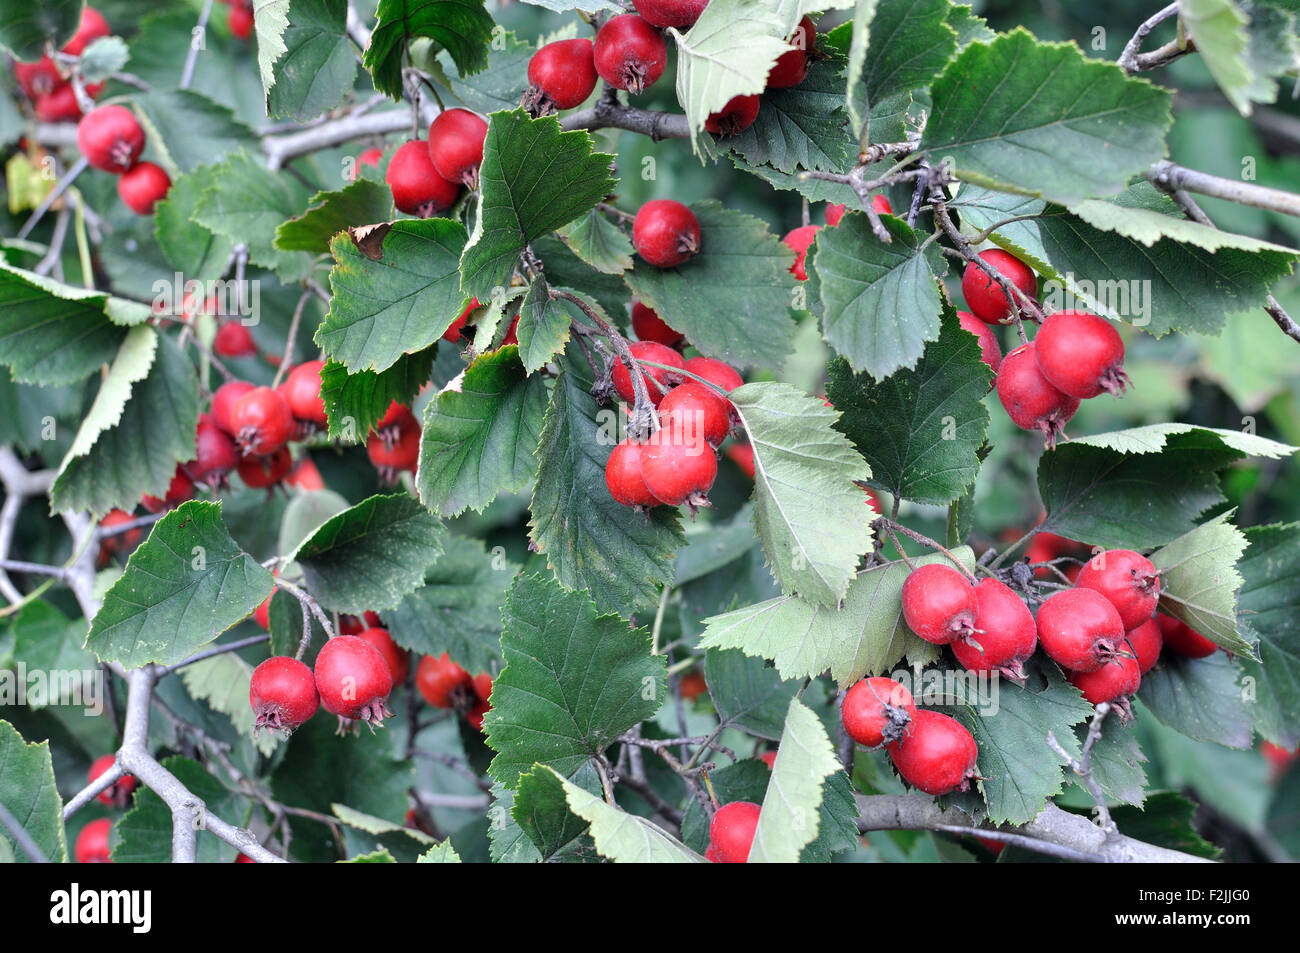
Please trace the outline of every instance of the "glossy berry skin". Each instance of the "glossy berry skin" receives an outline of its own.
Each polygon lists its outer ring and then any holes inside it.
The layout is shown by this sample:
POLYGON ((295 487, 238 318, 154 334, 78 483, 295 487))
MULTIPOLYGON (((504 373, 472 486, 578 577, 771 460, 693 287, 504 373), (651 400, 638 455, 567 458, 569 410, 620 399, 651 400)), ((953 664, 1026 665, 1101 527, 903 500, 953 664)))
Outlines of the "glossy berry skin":
POLYGON ((363 720, 371 724, 379 724, 389 714, 384 704, 394 684, 388 663, 374 646, 357 636, 334 636, 320 650, 315 663, 314 674, 322 705, 326 710, 345 719, 363 720))
POLYGON ((273 656, 258 665, 251 676, 249 699, 255 718, 255 729, 268 728, 273 730, 290 731, 309 720, 317 711, 320 701, 316 682, 312 672, 302 661, 286 656, 273 656))
POLYGON ((321 370, 324 366, 324 362, 319 360, 305 362, 294 368, 287 376, 283 390, 285 398, 295 419, 323 427, 327 426, 327 419, 324 402, 321 397, 321 370))
POLYGON ((717 863, 746 863, 751 849, 761 810, 760 804, 738 801, 722 805, 711 820, 709 832, 710 848, 714 851, 717 863))
POLYGON ((1120 656, 1095 671, 1086 673, 1070 672, 1067 679, 1080 690, 1087 701, 1095 706, 1107 702, 1114 703, 1133 695, 1138 691, 1141 681, 1140 665, 1134 657, 1120 656))
POLYGON ((1154 565, 1140 554, 1131 550, 1108 550, 1093 557, 1082 568, 1076 580, 1076 586, 1097 591, 1115 606, 1126 629, 1131 629, 1152 618, 1155 613, 1160 591, 1159 575, 1154 565))
POLYGON ((255 341, 247 328, 237 321, 228 321, 221 324, 218 328, 213 341, 213 350, 219 357, 234 358, 248 357, 256 355, 258 351, 255 341))
POLYGON ((729 365, 716 359, 699 356, 688 359, 685 363, 685 369, 692 374, 714 385, 724 393, 728 393, 743 385, 744 382, 739 373, 729 365))
POLYGON ((1058 390, 1080 399, 1094 398, 1104 391, 1115 395, 1121 394, 1130 381, 1123 368, 1125 350, 1123 342, 1113 323, 1100 316, 1081 311, 1064 311, 1048 315, 1034 339, 1037 362, 1044 375, 1058 390))
POLYGON ((717 459, 713 450, 698 431, 687 425, 683 425, 674 418, 661 416, 661 427, 643 447, 641 454, 641 470, 647 488, 659 502, 674 506, 688 503, 693 506, 707 505, 706 496, 717 476, 717 459))
POLYGON ((605 470, 606 485, 611 497, 624 506, 653 507, 659 502, 650 492, 641 473, 641 454, 644 446, 626 439, 615 446, 606 463, 605 470))
POLYGON ((384 416, 375 424, 375 431, 381 431, 393 427, 398 427, 417 422, 409 407, 396 401, 392 401, 384 416))
POLYGON ((278 587, 273 587, 271 594, 254 610, 253 617, 256 624, 265 631, 270 631, 269 611, 271 602, 278 587))
POLYGON ((705 120, 705 128, 710 134, 721 136, 734 136, 750 127, 756 119, 760 108, 760 98, 756 95, 742 95, 731 98, 719 112, 711 113, 705 120))
POLYGON ((814 225, 807 225, 795 229, 789 232, 783 237, 783 241, 796 255, 795 261, 790 270, 797 280, 803 281, 807 280, 806 263, 806 255, 815 238, 820 226, 814 225))
POLYGON ((774 770, 776 760, 778 752, 774 750, 762 752, 759 758, 768 768, 770 770, 774 770))
POLYGON ((193 498, 195 487, 193 481, 186 472, 183 465, 177 465, 163 499, 147 494, 142 496, 141 503, 150 512, 157 513, 167 509, 173 508, 193 498))
POLYGON ((63 77, 53 59, 46 55, 35 63, 15 62, 13 68, 15 78, 26 95, 34 101, 52 94, 63 87, 70 85, 63 77))
POLYGON ((431 124, 428 135, 428 151, 434 167, 443 179, 477 188, 479 167, 483 158, 484 144, 489 124, 480 116, 464 108, 453 108, 440 113, 431 124))
POLYGON ((810 62, 810 52, 814 49, 815 33, 815 24, 806 16, 801 19, 789 41, 795 48, 782 54, 769 72, 766 84, 768 89, 791 87, 800 84, 806 77, 810 62))
POLYGON ((639 15, 652 25, 659 27, 669 27, 686 28, 693 25, 707 6, 708 0, 633 0, 633 5, 639 15))
POLYGON ((1138 663, 1140 674, 1144 675, 1157 663, 1164 641, 1158 618, 1146 621, 1126 633, 1126 648, 1132 651, 1138 663))
MULTIPOLYGON (((962 278, 962 293, 970 310, 983 321, 992 324, 1000 323, 1012 315, 1012 307, 1000 285, 973 262, 968 262, 962 278)), ((978 257, 1009 281, 1029 298, 1034 298, 1037 292, 1037 282, 1033 272, 1027 265, 1012 255, 999 249, 991 249, 979 253, 978 257)))
POLYGON ((684 341, 684 335, 674 330, 661 319, 655 311, 638 301, 633 304, 631 313, 632 327, 638 339, 642 341, 650 341, 673 347, 684 341))
MULTIPOLYGON (((846 211, 846 206, 842 204, 828 203, 825 212, 825 218, 827 227, 833 227, 838 225, 846 211)), ((879 194, 872 197, 872 206, 877 214, 893 214, 892 205, 884 195, 879 194)))
POLYGON ((946 794, 956 790, 966 791, 974 774, 979 749, 969 731, 960 723, 949 716, 927 709, 918 709, 913 719, 911 729, 902 740, 887 746, 891 759, 902 778, 915 788, 934 796, 946 794))
POLYGON ((371 462, 379 471, 386 482, 394 482, 397 473, 404 471, 414 472, 418 463, 421 432, 421 427, 411 414, 396 423, 396 439, 386 440, 382 433, 371 433, 367 441, 367 453, 371 462))
MULTIPOLYGON (((138 785, 138 781, 133 775, 125 774, 95 797, 102 803, 120 809, 124 808, 130 803, 130 795, 138 785)), ((92 783, 112 767, 116 761, 115 755, 107 754, 95 759, 88 772, 88 783, 92 783)))
POLYGON ((678 267, 699 252, 701 238, 698 220, 693 212, 682 203, 669 199, 656 199, 645 203, 637 212, 633 225, 633 243, 637 252, 647 263, 660 268, 678 267))
POLYGON ((268 455, 248 455, 241 458, 237 466, 237 471, 241 480, 250 488, 270 488, 281 482, 292 468, 292 460, 288 447, 282 447, 268 455))
POLYGON ((999 399, 1012 421, 1023 430, 1041 432, 1049 449, 1054 447, 1059 436, 1078 408, 1079 400, 1063 393, 1051 385, 1039 370, 1034 350, 1034 343, 1030 342, 1016 348, 1003 357, 998 369, 996 388, 999 399))
POLYGON ((700 433, 710 446, 716 448, 722 444, 730 429, 730 402, 705 385, 689 380, 670 391, 659 405, 660 415, 670 415, 688 429, 688 434, 700 433))
POLYGON ((87 822, 78 835, 75 844, 74 851, 76 863, 111 863, 109 836, 111 829, 111 821, 105 817, 87 822))
MULTIPOLYGON (((37 95, 34 100, 34 111, 38 120, 45 122, 62 122, 79 120, 83 114, 72 84, 66 82, 57 86, 47 94, 37 95)), ((91 87, 86 87, 87 94, 91 94, 91 87)))
MULTIPOLYGON (((686 363, 678 352, 662 344, 641 341, 630 343, 629 348, 634 359, 685 369, 686 363)), ((646 379, 646 387, 650 400, 657 406, 665 396, 666 391, 681 380, 680 376, 658 367, 643 367, 646 379), (663 386, 659 388, 651 379, 663 386)), ((630 369, 620 360, 612 369, 612 382, 619 397, 625 402, 632 403, 635 399, 635 390, 630 369)))
POLYGON ((467 325, 469 318, 473 311, 481 306, 477 298, 472 298, 470 303, 442 335, 443 339, 453 344, 459 343, 461 333, 467 325))
POLYGON ((210 416, 213 423, 224 432, 233 437, 237 432, 231 416, 231 410, 240 397, 254 389, 254 385, 250 382, 239 380, 231 380, 220 386, 213 395, 210 412, 210 416))
POLYGON ((658 80, 665 69, 667 58, 667 48, 663 34, 643 18, 634 14, 621 14, 610 19, 598 31, 593 44, 593 63, 598 75, 615 88, 639 94, 658 80))
POLYGON ((974 587, 976 602, 974 631, 964 639, 954 640, 951 646, 954 656, 966 670, 980 672, 996 672, 1014 681, 1023 683, 1025 676, 1023 665, 1033 654, 1037 646, 1038 633, 1033 615, 1018 595, 1009 587, 996 579, 984 578, 974 587))
POLYGON ((901 598, 903 616, 909 628, 923 639, 934 644, 949 644, 955 639, 964 638, 974 630, 976 607, 976 592, 969 579, 952 567, 941 563, 933 563, 915 568, 903 583, 901 598))
POLYGON ((227 23, 232 35, 241 40, 247 41, 252 34, 255 24, 254 12, 252 8, 237 0, 229 6, 227 17, 227 23))
POLYGON ((89 5, 83 8, 77 31, 73 37, 62 47, 62 51, 73 56, 81 56, 87 46, 92 42, 97 39, 109 36, 111 32, 108 24, 102 13, 89 5))
POLYGON ((423 218, 429 218, 450 208, 456 201, 460 193, 460 185, 439 175, 430 158, 428 143, 414 139, 398 148, 389 162, 385 177, 397 210, 423 218))
POLYGON ((369 627, 358 633, 357 637, 369 643, 377 649, 384 658, 389 668, 393 684, 396 685, 405 682, 408 671, 408 652, 396 644, 387 630, 381 627, 369 627))
POLYGON ((257 387, 242 396, 231 407, 231 422, 235 429, 236 441, 246 455, 266 456, 275 452, 285 445, 294 434, 293 416, 288 403, 280 393, 268 387, 257 387))
POLYGON ((535 115, 543 115, 555 110, 571 109, 583 103, 593 92, 598 79, 594 64, 593 44, 587 37, 552 42, 541 47, 530 59, 527 72, 530 87, 524 101, 535 115))
MULTIPOLYGON (((981 360, 996 374, 1002 359, 1001 350, 992 328, 969 312, 959 310, 958 315, 959 322, 962 328, 976 336, 981 352, 981 360)), ((990 388, 994 385, 991 380, 990 388)))
POLYGON ((228 434, 217 427, 208 415, 200 414, 196 431, 196 456, 194 461, 187 465, 187 472, 194 481, 207 483, 210 487, 220 485, 227 474, 239 464, 239 456, 234 442, 228 434))
POLYGON ((151 162, 142 161, 121 175, 117 183, 119 196, 125 205, 138 215, 151 215, 157 202, 165 198, 171 186, 171 180, 165 171, 159 166, 151 162))
POLYGON ((1039 607, 1037 619, 1039 641, 1048 655, 1065 669, 1077 672, 1094 672, 1123 649, 1126 632, 1119 614, 1107 599, 1090 589, 1075 588, 1056 592, 1039 607))
POLYGON ((914 701, 909 691, 900 683, 885 677, 863 678, 849 689, 842 702, 841 717, 846 731, 856 743, 872 748, 901 740, 917 711, 914 701))
POLYGON ((124 106, 109 105, 96 108, 80 120, 77 132, 77 141, 79 149, 92 167, 116 174, 124 172, 134 165, 143 150, 145 142, 144 132, 134 114, 124 106))
POLYGON ((473 689, 473 679, 467 671, 450 659, 446 652, 437 657, 429 655, 423 656, 417 666, 416 687, 426 702, 433 707, 444 709, 463 708, 472 703, 473 689))
POLYGON ((1155 617, 1163 638, 1163 644, 1178 655, 1194 659, 1207 657, 1215 652, 1218 646, 1182 621, 1162 613, 1157 613, 1155 617))

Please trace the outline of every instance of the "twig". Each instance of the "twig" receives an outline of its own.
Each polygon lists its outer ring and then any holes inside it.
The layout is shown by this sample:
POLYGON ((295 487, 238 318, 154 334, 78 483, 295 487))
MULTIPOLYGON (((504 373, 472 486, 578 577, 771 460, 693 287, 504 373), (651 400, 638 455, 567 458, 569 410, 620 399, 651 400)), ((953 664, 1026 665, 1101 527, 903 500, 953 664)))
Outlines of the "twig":
POLYGON ((243 639, 217 645, 201 651, 179 662, 169 666, 159 668, 157 674, 159 678, 172 673, 182 668, 213 657, 232 652, 268 641, 270 637, 269 633, 263 633, 258 635, 247 637, 243 639))
POLYGON ((1109 812, 1104 793, 1091 770, 1091 755, 1094 747, 1101 735, 1103 723, 1107 714, 1111 711, 1111 703, 1104 702, 1097 705, 1079 758, 1075 759, 1062 747, 1050 730, 1047 735, 1047 743, 1066 763, 1080 779, 1095 802, 1100 829, 1109 837, 1118 832, 1109 812))
POLYGON ((1192 42, 1181 35, 1176 39, 1156 50, 1146 54, 1139 53, 1142 44, 1153 28, 1178 13, 1178 3, 1172 3, 1162 9, 1140 25, 1121 53, 1117 63, 1125 72, 1132 73, 1165 65, 1195 48, 1192 42))
POLYGON ((28 857, 32 863, 49 863, 48 859, 40 849, 26 829, 22 827, 4 803, 0 801, 0 823, 9 830, 16 844, 28 857))
POLYGON ((89 161, 82 155, 60 179, 53 188, 34 210, 17 234, 16 238, 20 241, 26 239, 36 225, 44 215, 71 185, 78 175, 88 167, 89 161))
POLYGON ((313 292, 309 289, 304 291, 299 298, 294 310, 284 346, 284 352, 279 366, 270 385, 272 389, 277 388, 292 363, 293 352, 302 315, 306 304, 313 292))
POLYGON ((204 47, 203 39, 211 12, 214 0, 205 0, 204 5, 200 13, 196 28, 190 42, 179 85, 179 89, 186 89, 191 85, 199 51, 204 47))

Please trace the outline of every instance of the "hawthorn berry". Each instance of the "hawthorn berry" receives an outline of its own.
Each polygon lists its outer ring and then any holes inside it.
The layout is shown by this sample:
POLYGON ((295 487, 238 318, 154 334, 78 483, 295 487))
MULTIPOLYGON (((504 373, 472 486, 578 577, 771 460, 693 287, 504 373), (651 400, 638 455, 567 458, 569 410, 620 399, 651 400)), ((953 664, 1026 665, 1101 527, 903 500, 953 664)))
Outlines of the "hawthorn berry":
POLYGON ((1145 675, 1157 662, 1164 640, 1158 620, 1153 618, 1145 621, 1138 626, 1129 630, 1126 634, 1127 647, 1132 651, 1138 663, 1140 674, 1145 675))
POLYGON ((911 730, 901 740, 888 744, 888 750, 895 767, 906 782, 925 793, 936 796, 968 789, 970 780, 976 778, 977 746, 969 731, 959 722, 947 715, 927 709, 918 709, 913 717, 911 730))
POLYGON ((1161 612, 1156 614, 1155 619, 1160 629, 1164 645, 1177 654, 1189 658, 1204 658, 1214 653, 1218 646, 1182 621, 1161 612))
POLYGON ((662 33, 643 18, 635 14, 620 14, 607 21, 597 33, 593 43, 593 63, 598 75, 616 89, 626 90, 635 95, 641 93, 659 79, 665 69, 667 60, 667 47, 662 33))
MULTIPOLYGON (((114 555, 127 553, 135 548, 142 536, 140 528, 133 528, 121 532, 104 535, 100 542, 98 561, 101 566, 106 565, 114 555)), ((101 531, 107 531, 122 526, 132 521, 135 517, 123 510, 115 508, 109 511, 100 521, 101 531)))
POLYGON ((1108 550, 1096 555, 1083 566, 1076 580, 1076 586, 1097 591, 1115 606, 1126 629, 1131 629, 1152 618, 1155 612, 1160 592, 1159 573, 1151 562, 1140 554, 1131 550, 1108 550))
MULTIPOLYGON (((394 400, 390 404, 384 415, 375 425, 375 431, 382 433, 390 429, 408 425, 417 422, 409 407, 394 400)), ((391 436, 396 439, 395 431, 391 436)))
POLYGON ((706 496, 717 476, 717 456, 698 431, 672 417, 661 416, 661 427, 643 447, 641 453, 641 472, 647 488, 659 502, 674 506, 686 503, 694 507, 707 505, 706 496))
POLYGON ((593 92, 598 78, 595 68, 593 44, 587 37, 552 42, 541 47, 529 60, 527 74, 530 85, 524 96, 524 106, 534 116, 545 115, 553 111, 574 108, 586 100, 593 92))
POLYGON ((901 600, 903 616, 909 628, 923 639, 934 644, 946 644, 969 635, 974 629, 976 606, 976 591, 967 577, 948 565, 934 563, 918 567, 909 574, 902 586, 901 600))
POLYGON ((678 346, 684 339, 684 335, 673 329, 662 320, 654 310, 638 301, 633 304, 631 314, 632 329, 640 341, 652 341, 670 347, 678 346))
POLYGON ((239 465, 239 457, 235 444, 230 435, 218 427, 208 414, 200 414, 196 431, 196 459, 187 466, 187 472, 192 479, 215 487, 223 484, 227 474, 239 465))
POLYGON ((669 199, 657 199, 646 202, 638 211, 633 221, 633 243, 637 252, 648 264, 661 268, 672 268, 683 264, 699 252, 701 236, 698 220, 693 212, 682 203, 669 199))
POLYGON ((377 147, 370 147, 363 150, 357 155, 355 163, 351 166, 349 178, 353 181, 359 176, 361 166, 368 165, 378 169, 383 158, 383 150, 377 147))
POLYGON ((912 695, 902 684, 887 677, 869 677, 861 680, 852 686, 845 695, 841 707, 841 717, 845 730, 856 743, 872 748, 897 741, 903 738, 917 711, 912 695))
POLYGON ((1095 706, 1107 702, 1113 703, 1120 712, 1124 721, 1130 720, 1131 714, 1127 698, 1137 692, 1141 682, 1140 663, 1131 655, 1121 655, 1092 672, 1069 672, 1067 677, 1071 684, 1080 690, 1086 700, 1095 706))
POLYGON ((795 260, 790 270, 797 280, 804 281, 808 279, 805 265, 807 252, 813 242, 820 227, 816 225, 806 225, 792 230, 783 237, 783 241, 796 255, 795 260))
POLYGON ((712 384, 725 393, 729 393, 745 383, 739 373, 729 365, 716 359, 699 356, 688 359, 685 363, 685 370, 698 377, 712 384))
POLYGON ((107 105, 96 108, 82 118, 78 125, 77 136, 78 147, 91 166, 110 173, 119 174, 131 168, 136 162, 144 148, 145 140, 144 131, 133 113, 126 107, 119 105, 107 105))
MULTIPOLYGON (((139 784, 134 775, 124 774, 95 797, 103 804, 120 809, 124 808, 129 804, 131 794, 139 784)), ((106 754, 96 759, 91 765, 88 774, 88 783, 92 783, 115 765, 117 757, 113 754, 106 754)))
POLYGON ((644 445, 628 440, 624 440, 615 446, 606 462, 605 471, 606 484, 612 498, 623 506, 653 507, 659 502, 650 492, 641 473, 641 457, 644 445))
POLYGON ((838 203, 828 203, 825 210, 825 222, 828 227, 834 227, 838 225, 846 211, 846 205, 838 203))
POLYGON ((241 40, 248 40, 253 32, 255 23, 254 12, 251 6, 239 0, 230 4, 227 15, 227 25, 232 35, 241 40))
POLYGON ((964 638, 954 640, 951 645, 955 658, 966 670, 980 672, 997 672, 1014 681, 1023 683, 1025 679, 1024 664, 1033 654, 1037 646, 1038 633, 1033 614, 1011 588, 996 579, 984 578, 975 587, 975 612, 974 631, 964 638))
POLYGON ((109 25, 103 15, 96 9, 87 5, 83 8, 77 31, 71 39, 62 47, 62 51, 73 56, 81 56, 87 46, 92 42, 97 39, 109 36, 111 32, 109 25))
POLYGON ((283 386, 283 394, 294 418, 322 428, 327 425, 327 417, 324 403, 321 397, 321 371, 324 366, 324 361, 314 360, 302 363, 289 372, 283 386))
POLYGON ((725 455, 752 481, 755 476, 754 450, 748 440, 732 442, 724 450, 725 455))
POLYGON ((163 499, 149 494, 142 495, 141 503, 150 513, 158 513, 164 510, 173 508, 193 498, 195 487, 193 482, 187 473, 183 465, 177 465, 163 499))
POLYGON ((288 447, 281 447, 269 455, 246 455, 240 458, 237 467, 237 472, 241 480, 250 488, 270 488, 281 482, 292 468, 292 460, 288 447))
POLYGON ((151 215, 157 202, 165 198, 171 186, 171 181, 167 173, 159 166, 149 161, 141 161, 122 174, 118 180, 117 185, 119 196, 125 205, 138 215, 151 215))
POLYGON ((470 726, 477 731, 482 731, 484 717, 491 707, 490 696, 492 691, 493 679, 488 673, 484 672, 475 676, 473 680, 473 686, 476 699, 471 706, 464 714, 465 719, 470 726))
POLYGON ((791 87, 799 84, 806 78, 810 62, 810 55, 814 48, 815 36, 815 25, 809 17, 804 16, 797 26, 789 41, 794 48, 782 54, 771 69, 766 82, 766 87, 770 89, 791 87))
POLYGON ((381 480, 389 485, 395 483, 400 472, 405 471, 414 472, 418 464, 420 448, 421 426, 409 412, 390 427, 391 433, 372 432, 367 441, 367 453, 371 462, 379 472, 381 480), (387 439, 393 432, 396 439, 387 439))
MULTIPOLYGON (((992 328, 969 312, 957 311, 960 327, 976 336, 981 352, 981 360, 996 374, 1002 359, 1001 350, 992 328)), ((994 385, 991 381, 990 388, 994 385)))
POLYGON ((287 656, 273 656, 260 663, 253 672, 250 680, 249 701, 255 716, 255 731, 264 728, 282 731, 291 731, 311 718, 317 711, 320 701, 316 680, 311 669, 301 661, 287 656))
POLYGON ((718 863, 746 863, 751 849, 761 810, 760 805, 751 802, 737 801, 720 806, 711 820, 709 831, 710 848, 715 851, 718 863))
POLYGON ((1039 640, 1047 654, 1067 670, 1078 672, 1094 672, 1123 650, 1126 631, 1118 611, 1104 596, 1086 587, 1057 591, 1038 608, 1037 627, 1039 640))
POLYGON ((426 655, 418 662, 416 673, 416 687, 426 702, 433 707, 444 709, 464 708, 473 703, 473 678, 464 668, 452 661, 445 651, 441 656, 426 655))
MULTIPOLYGON (((971 311, 982 320, 991 324, 1001 323, 1011 315, 1013 309, 999 283, 973 262, 968 262, 962 277, 962 293, 971 311)), ((1029 298, 1034 298, 1037 292, 1037 282, 1033 272, 1023 261, 1000 249, 991 249, 979 253, 978 257, 1000 274, 1029 298)))
POLYGON ((731 427, 731 407, 730 402, 705 385, 689 380, 670 391, 659 405, 659 414, 670 416, 687 428, 689 433, 699 433, 711 447, 716 448, 724 441, 731 427))
POLYGON ((1261 753, 1269 764, 1272 781, 1276 782, 1286 773, 1290 765, 1300 754, 1300 749, 1289 751, 1280 746, 1265 740, 1260 747, 1261 753))
POLYGON ((1065 426, 1078 409, 1079 400, 1063 393, 1051 385, 1038 369, 1033 342, 1016 347, 1003 358, 998 367, 996 387, 1000 402, 1014 423, 1023 430, 1042 432, 1048 449, 1054 447, 1065 426))
POLYGON ((214 392, 211 405, 210 414, 211 421, 224 432, 232 437, 236 434, 236 429, 231 417, 231 411, 237 400, 245 394, 254 389, 254 385, 250 381, 232 380, 223 384, 214 392))
POLYGON ((707 680, 703 672, 696 669, 683 673, 678 682, 678 691, 685 700, 694 702, 708 692, 707 680))
POLYGON ((82 829, 75 840, 74 852, 76 863, 111 863, 109 840, 111 821, 105 817, 89 821, 82 829))
POLYGON ((253 618, 256 624, 265 631, 270 631, 269 609, 273 598, 278 587, 273 587, 272 591, 266 598, 253 612, 253 618))
POLYGON ((268 387, 257 387, 247 392, 236 400, 230 411, 230 419, 235 431, 235 440, 245 455, 265 456, 274 453, 285 445, 293 435, 295 430, 292 413, 288 403, 280 393, 268 387))
POLYGON ((213 342, 213 350, 218 356, 228 358, 238 358, 254 356, 258 351, 255 341, 246 327, 238 321, 225 321, 218 327, 213 342))
MULTIPOLYGON (((664 345, 646 341, 629 343, 629 349, 636 362, 647 361, 678 368, 686 369, 686 362, 678 352, 664 345)), ((646 380, 646 388, 652 403, 658 406, 669 389, 681 381, 681 376, 663 368, 642 366, 646 380)), ((621 358, 612 369, 612 383, 619 397, 625 402, 632 403, 635 399, 635 391, 631 371, 621 358)))
POLYGON ((762 753, 759 758, 767 767, 770 770, 774 770, 776 760, 778 752, 775 750, 771 750, 762 753))
POLYGON ((687 28, 694 24, 708 4, 708 0, 633 0, 633 5, 639 15, 655 27, 666 27, 687 28))
POLYGON ((15 61, 13 65, 14 77, 25 94, 34 101, 47 96, 64 87, 71 89, 71 85, 62 76, 55 62, 47 55, 43 55, 41 59, 33 63, 15 61))
POLYGON ((1123 342, 1113 323, 1100 316, 1082 311, 1062 311, 1047 316, 1034 339, 1036 357, 1042 374, 1059 390, 1081 400, 1096 397, 1104 391, 1117 396, 1122 393, 1130 381, 1123 368, 1125 350, 1123 342))
POLYGON ((428 134, 428 150, 433 166, 443 179, 477 189, 479 167, 483 159, 483 153, 488 124, 482 117, 467 109, 454 108, 441 112, 432 122, 428 134))
POLYGON ((458 343, 463 330, 466 326, 469 318, 473 311, 481 306, 477 298, 472 298, 470 303, 452 323, 442 335, 443 339, 453 344, 458 343))
POLYGON ((385 658, 371 643, 357 636, 338 635, 328 640, 318 653, 313 671, 322 707, 343 719, 361 720, 373 725, 381 724, 383 719, 391 714, 386 707, 385 702, 393 686, 392 674, 385 658))
MULTIPOLYGON (((34 100, 34 111, 38 120, 52 123, 79 120, 83 114, 72 84, 64 82, 46 94, 37 95, 34 100)), ((91 87, 86 87, 87 95, 91 94, 91 87)))
POLYGON ((760 108, 760 99, 758 95, 740 95, 732 98, 718 111, 710 114, 705 121, 705 128, 710 134, 721 136, 734 136, 750 127, 756 119, 760 108))
POLYGON ((369 643, 377 649, 384 658, 389 668, 393 684, 396 685, 405 682, 408 670, 408 656, 406 650, 396 644, 387 629, 378 626, 365 628, 358 633, 357 637, 369 643))
POLYGON ((429 218, 450 208, 461 194, 458 182, 448 180, 439 174, 430 157, 428 144, 419 140, 412 140, 399 147, 390 160, 384 177, 393 197, 395 207, 402 212, 424 218, 429 218))

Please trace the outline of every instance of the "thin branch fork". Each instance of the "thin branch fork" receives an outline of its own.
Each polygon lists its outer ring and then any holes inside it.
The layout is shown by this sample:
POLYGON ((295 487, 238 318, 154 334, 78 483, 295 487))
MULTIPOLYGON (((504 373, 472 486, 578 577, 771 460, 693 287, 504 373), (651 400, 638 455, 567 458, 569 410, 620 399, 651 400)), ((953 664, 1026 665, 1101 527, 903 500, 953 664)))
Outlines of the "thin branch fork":
POLYGON ((1141 24, 1126 45, 1116 64, 1130 74, 1163 66, 1195 49, 1193 40, 1183 35, 1180 28, 1178 37, 1158 49, 1145 54, 1140 52, 1142 44, 1153 29, 1178 13, 1179 3, 1171 3, 1149 18, 1141 24))

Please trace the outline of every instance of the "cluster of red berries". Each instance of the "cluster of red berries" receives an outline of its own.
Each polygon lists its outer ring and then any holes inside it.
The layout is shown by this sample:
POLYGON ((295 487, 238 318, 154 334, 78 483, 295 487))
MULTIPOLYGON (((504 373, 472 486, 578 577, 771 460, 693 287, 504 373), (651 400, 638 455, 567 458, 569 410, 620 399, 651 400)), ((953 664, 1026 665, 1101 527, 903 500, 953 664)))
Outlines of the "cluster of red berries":
POLYGON ((425 655, 416 668, 416 687, 427 703, 433 707, 455 711, 461 715, 472 728, 482 731, 483 717, 489 709, 493 680, 489 673, 483 671, 474 676, 455 662, 445 652, 440 656, 425 655))
MULTIPOLYGON (((88 822, 78 835, 74 847, 75 860, 79 863, 111 863, 109 843, 112 821, 106 817, 88 822)), ((121 810, 129 804, 132 792, 138 787, 138 781, 133 775, 124 774, 111 785, 97 795, 97 799, 107 806, 121 810)), ((115 765, 116 757, 112 754, 107 754, 95 759, 88 772, 88 783, 92 783, 115 765)))
POLYGON ((386 177, 396 207, 402 212, 424 218, 435 216, 452 207, 459 197, 462 185, 476 191, 488 125, 482 117, 466 109, 454 108, 439 113, 430 126, 427 142, 411 140, 399 147, 389 161, 386 177))
POLYGON ((78 123, 77 140, 80 151, 92 167, 118 175, 117 191, 124 204, 138 215, 151 215, 156 204, 166 196, 171 186, 171 180, 165 171, 155 163, 138 160, 145 146, 145 134, 134 114, 126 107, 119 105, 106 105, 92 110, 78 123))
MULTIPOLYGON (((72 82, 63 75, 58 64, 50 55, 45 54, 36 63, 13 62, 14 76, 24 93, 32 102, 36 119, 45 122, 75 121, 81 118, 82 113, 72 82)), ((78 58, 94 40, 109 36, 111 31, 103 15, 93 7, 85 6, 76 33, 60 50, 62 54, 78 58)), ((101 92, 104 84, 85 85, 85 93, 93 100, 101 92)))
MULTIPOLYGON (((797 256, 789 271, 800 281, 807 281, 806 260, 807 253, 821 226, 813 224, 796 227, 783 237, 784 242, 797 256)), ((828 203, 825 212, 826 227, 834 227, 838 225, 847 209, 843 204, 828 203)), ((888 199, 882 195, 874 195, 872 199, 872 207, 877 214, 892 214, 892 207, 888 199)))
POLYGON ((232 35, 241 40, 248 40, 253 32, 255 22, 253 6, 251 0, 222 0, 227 6, 227 25, 232 35))

